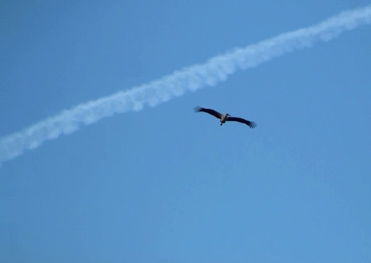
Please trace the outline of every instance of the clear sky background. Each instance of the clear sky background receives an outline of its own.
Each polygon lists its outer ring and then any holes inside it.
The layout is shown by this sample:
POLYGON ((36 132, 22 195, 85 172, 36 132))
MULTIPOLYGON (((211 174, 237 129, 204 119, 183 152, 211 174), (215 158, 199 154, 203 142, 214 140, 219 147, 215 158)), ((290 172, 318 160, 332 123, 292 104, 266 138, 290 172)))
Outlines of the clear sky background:
MULTIPOLYGON (((217 86, 188 93, 156 107, 106 118, 71 135, 58 138, 3 164, 0 169, 0 262, 299 262, 371 262, 371 73, 371 26, 362 26, 327 43, 319 43, 308 49, 296 51, 246 71, 239 71, 217 86), (256 121, 259 126, 255 129, 236 123, 228 123, 220 128, 217 118, 192 111, 196 104, 256 121)), ((313 25, 342 11, 370 4, 364 0, 242 1, 30 1, 13 0, 0 2, 1 31, 0 54, 0 137, 5 136, 78 104, 143 84, 236 47, 243 47, 285 32, 313 25)))

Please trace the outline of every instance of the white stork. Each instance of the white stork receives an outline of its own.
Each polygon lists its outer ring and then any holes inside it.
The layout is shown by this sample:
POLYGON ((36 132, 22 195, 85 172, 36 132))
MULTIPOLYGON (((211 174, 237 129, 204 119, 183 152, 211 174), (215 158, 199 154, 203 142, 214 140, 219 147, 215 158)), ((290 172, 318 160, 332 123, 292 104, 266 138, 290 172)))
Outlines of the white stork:
POLYGON ((237 117, 233 117, 227 113, 225 114, 224 115, 212 109, 204 108, 197 106, 195 109, 196 112, 205 112, 216 117, 216 118, 220 119, 220 126, 221 126, 227 121, 234 121, 246 124, 247 125, 251 128, 255 128, 256 127, 256 123, 242 118, 237 117))

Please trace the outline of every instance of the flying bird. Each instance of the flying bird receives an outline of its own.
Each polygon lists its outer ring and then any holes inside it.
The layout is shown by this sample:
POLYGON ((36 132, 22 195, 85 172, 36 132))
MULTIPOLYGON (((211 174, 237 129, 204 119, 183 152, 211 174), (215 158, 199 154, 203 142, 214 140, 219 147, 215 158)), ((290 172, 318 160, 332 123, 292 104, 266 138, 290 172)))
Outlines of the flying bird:
POLYGON ((195 109, 196 112, 205 112, 216 117, 216 118, 220 119, 220 126, 221 126, 227 121, 234 121, 246 124, 247 125, 251 128, 255 128, 256 127, 256 123, 242 118, 237 117, 233 117, 229 114, 228 113, 224 114, 224 115, 212 109, 204 108, 197 106, 195 109))

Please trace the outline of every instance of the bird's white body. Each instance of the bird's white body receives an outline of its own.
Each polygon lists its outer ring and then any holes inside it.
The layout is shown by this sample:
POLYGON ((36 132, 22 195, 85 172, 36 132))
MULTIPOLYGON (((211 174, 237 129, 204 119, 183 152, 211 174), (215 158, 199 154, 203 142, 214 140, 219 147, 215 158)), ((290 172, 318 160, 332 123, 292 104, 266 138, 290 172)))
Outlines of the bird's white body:
POLYGON ((220 119, 220 125, 223 125, 226 121, 228 117, 229 116, 231 116, 227 113, 223 115, 222 115, 220 119))

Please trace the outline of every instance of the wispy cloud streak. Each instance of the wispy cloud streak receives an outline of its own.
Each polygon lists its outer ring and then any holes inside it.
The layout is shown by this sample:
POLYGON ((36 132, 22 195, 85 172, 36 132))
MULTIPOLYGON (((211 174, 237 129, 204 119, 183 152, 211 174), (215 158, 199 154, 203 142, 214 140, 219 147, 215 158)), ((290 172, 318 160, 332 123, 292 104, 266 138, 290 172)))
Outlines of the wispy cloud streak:
POLYGON ((41 121, 21 131, 0 138, 0 163, 19 156, 29 149, 34 149, 41 145, 44 141, 58 138, 61 134, 70 134, 78 130, 81 126, 92 124, 103 118, 118 113, 123 113, 131 110, 139 112, 145 105, 154 106, 184 94, 188 90, 194 91, 207 86, 213 86, 220 82, 225 80, 238 69, 244 70, 255 67, 274 58, 295 50, 310 47, 317 42, 326 42, 338 36, 343 32, 371 23, 371 5, 351 11, 343 12, 316 25, 283 34, 243 48, 236 48, 232 51, 211 58, 204 63, 195 65, 176 71, 169 75, 140 86, 92 101, 78 105, 68 110, 64 110, 59 114, 41 121))

